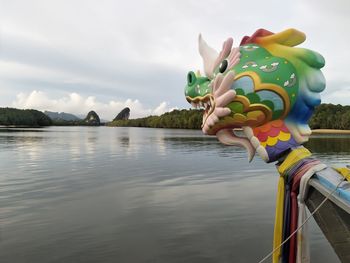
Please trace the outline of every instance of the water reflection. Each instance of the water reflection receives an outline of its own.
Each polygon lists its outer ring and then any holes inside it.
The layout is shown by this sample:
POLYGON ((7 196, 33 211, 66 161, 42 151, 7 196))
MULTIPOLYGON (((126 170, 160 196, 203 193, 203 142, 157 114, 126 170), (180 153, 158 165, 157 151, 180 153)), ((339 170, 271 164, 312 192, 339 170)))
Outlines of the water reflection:
POLYGON ((324 135, 326 136, 312 136, 309 141, 304 145, 313 152, 317 153, 336 154, 342 153, 346 154, 350 153, 350 136, 348 135, 336 135, 330 136, 324 135))
POLYGON ((85 139, 85 145, 86 153, 90 155, 93 155, 95 152, 97 144, 97 137, 94 135, 92 135, 88 134, 88 135, 85 139))
POLYGON ((121 136, 119 139, 120 144, 122 147, 129 148, 130 146, 130 137, 121 136))
MULTIPOLYGON (((203 136, 200 131, 131 128, 83 127, 52 127, 35 132, 0 132, 0 159, 2 171, 0 175, 0 216, 1 224, 0 247, 1 262, 179 262, 256 262, 271 249, 276 186, 278 177, 273 164, 267 165, 257 157, 249 166, 245 151, 235 147, 226 147, 220 144, 215 137, 203 136)), ((311 245, 313 262, 337 262, 334 254, 317 227, 313 225, 311 245)), ((309 146, 316 154, 325 155, 332 161, 338 161, 339 153, 339 148, 319 148, 323 140, 316 141, 312 139, 309 146)))
POLYGON ((25 145, 29 145, 27 144, 33 145, 37 143, 39 143, 45 139, 44 137, 40 136, 15 136, 11 134, 12 135, 7 134, 2 136, 0 136, 0 143, 4 144, 8 144, 12 146, 14 145, 16 146, 25 145))
POLYGON ((70 158, 72 161, 76 161, 80 159, 81 157, 82 150, 79 142, 80 141, 74 140, 69 144, 70 154, 70 158))
POLYGON ((46 132, 48 131, 44 128, 17 128, 1 127, 0 125, 0 133, 8 133, 15 132, 13 133, 24 132, 46 132))

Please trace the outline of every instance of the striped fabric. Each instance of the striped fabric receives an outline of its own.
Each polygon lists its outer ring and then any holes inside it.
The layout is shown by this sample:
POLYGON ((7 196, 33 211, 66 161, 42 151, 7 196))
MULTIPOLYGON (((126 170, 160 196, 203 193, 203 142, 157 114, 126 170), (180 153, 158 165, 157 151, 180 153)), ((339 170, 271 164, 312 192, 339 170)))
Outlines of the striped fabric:
POLYGON ((283 262, 284 263, 309 262, 309 255, 307 246, 303 246, 303 242, 307 245, 307 234, 302 228, 298 235, 294 235, 281 247, 282 242, 288 238, 296 230, 303 221, 299 219, 306 217, 306 208, 303 200, 307 190, 305 185, 303 185, 303 196, 299 195, 301 182, 307 185, 307 181, 316 172, 325 168, 326 166, 312 157, 310 152, 305 147, 299 147, 294 149, 293 149, 283 161, 277 164, 277 168, 280 174, 277 197, 275 218, 274 237, 274 241, 273 245, 274 249, 280 246, 280 248, 276 250, 273 256, 273 263, 283 262))

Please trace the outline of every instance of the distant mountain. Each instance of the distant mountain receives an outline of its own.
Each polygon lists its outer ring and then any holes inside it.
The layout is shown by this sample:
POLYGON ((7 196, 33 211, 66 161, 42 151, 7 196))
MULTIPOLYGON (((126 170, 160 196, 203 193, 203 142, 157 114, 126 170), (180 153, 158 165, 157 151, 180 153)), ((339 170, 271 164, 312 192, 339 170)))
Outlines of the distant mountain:
POLYGON ((98 126, 102 123, 100 123, 100 119, 96 112, 94 111, 90 111, 87 115, 85 119, 83 121, 85 124, 94 126, 98 126))
POLYGON ((120 120, 128 120, 130 115, 130 109, 127 107, 123 109, 113 120, 113 121, 120 120))
POLYGON ((58 112, 44 111, 44 115, 45 114, 51 118, 52 120, 57 121, 62 121, 60 120, 67 121, 77 121, 81 120, 81 119, 74 115, 69 113, 62 112, 58 112))
POLYGON ((83 114, 76 114, 77 117, 82 120, 87 116, 83 114))
MULTIPOLYGON (((75 115, 81 119, 81 120, 85 119, 86 115, 80 114, 75 115)), ((106 123, 111 121, 109 120, 108 120, 100 118, 100 122, 102 123, 106 123)))

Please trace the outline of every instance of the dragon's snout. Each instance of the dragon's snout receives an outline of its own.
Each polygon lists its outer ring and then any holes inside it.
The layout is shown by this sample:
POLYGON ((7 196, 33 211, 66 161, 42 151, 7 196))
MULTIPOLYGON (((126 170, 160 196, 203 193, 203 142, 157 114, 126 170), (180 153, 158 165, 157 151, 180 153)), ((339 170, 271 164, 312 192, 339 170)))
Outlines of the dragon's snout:
POLYGON ((194 99, 197 97, 202 97, 206 95, 211 93, 211 88, 209 87, 210 81, 207 77, 202 77, 199 72, 197 73, 192 72, 194 71, 189 71, 187 75, 187 81, 185 89, 185 95, 187 99, 187 100, 190 104, 192 101, 188 99, 194 99))

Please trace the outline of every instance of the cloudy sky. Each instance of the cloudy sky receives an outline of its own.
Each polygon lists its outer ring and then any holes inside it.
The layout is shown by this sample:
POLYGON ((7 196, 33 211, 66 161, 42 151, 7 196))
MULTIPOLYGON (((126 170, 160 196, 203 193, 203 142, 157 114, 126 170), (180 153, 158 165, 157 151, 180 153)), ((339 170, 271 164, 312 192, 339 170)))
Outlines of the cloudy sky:
POLYGON ((124 106, 130 106, 132 117, 137 117, 153 114, 160 114, 174 108, 189 108, 184 98, 183 91, 187 71, 202 68, 197 49, 197 37, 200 32, 213 47, 219 49, 226 38, 232 36, 238 45, 243 35, 249 35, 259 28, 265 28, 274 32, 293 27, 306 33, 307 39, 303 46, 320 52, 326 59, 325 75, 327 80, 327 88, 322 96, 323 102, 350 104, 350 74, 347 70, 350 53, 348 46, 350 42, 350 0, 321 1, 317 0, 270 1, 252 0, 239 1, 235 0, 169 1, 160 0, 130 1, 84 0, 34 1, 0 0, 0 107, 35 108, 41 110, 62 111, 77 114, 85 114, 93 108, 103 119, 112 119, 124 106))

